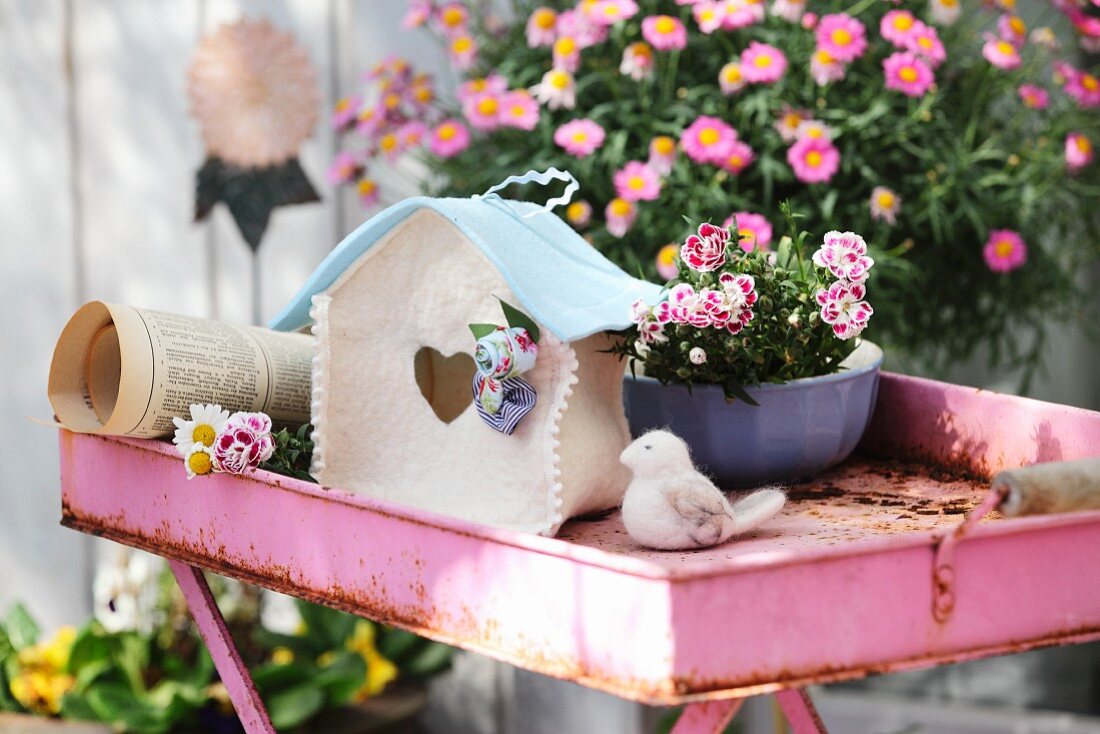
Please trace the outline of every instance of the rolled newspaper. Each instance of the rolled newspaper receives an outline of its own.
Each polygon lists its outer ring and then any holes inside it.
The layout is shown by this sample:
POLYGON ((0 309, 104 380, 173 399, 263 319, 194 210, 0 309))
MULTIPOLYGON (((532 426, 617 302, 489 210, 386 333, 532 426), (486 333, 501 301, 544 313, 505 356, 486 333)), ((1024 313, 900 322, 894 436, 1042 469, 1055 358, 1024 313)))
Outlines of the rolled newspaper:
POLYGON ((1005 516, 1012 516, 1068 512, 1100 508, 1100 457, 1073 461, 1038 464, 999 472, 992 481, 992 489, 999 489, 1005 494, 999 509, 1005 516))
POLYGON ((93 301, 80 308, 66 325, 54 350, 47 393, 58 421, 75 432, 150 438, 172 433, 174 416, 186 416, 191 403, 216 403, 228 410, 264 411, 278 424, 307 423, 310 419, 312 341, 310 337, 93 301))

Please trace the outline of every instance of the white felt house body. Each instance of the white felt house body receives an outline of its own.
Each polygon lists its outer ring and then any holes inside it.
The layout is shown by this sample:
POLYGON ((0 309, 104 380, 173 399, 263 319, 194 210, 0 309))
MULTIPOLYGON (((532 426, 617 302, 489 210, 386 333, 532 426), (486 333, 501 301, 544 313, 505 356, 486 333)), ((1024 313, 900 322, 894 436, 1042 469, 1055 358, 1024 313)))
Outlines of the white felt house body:
POLYGON ((273 328, 302 329, 311 319, 317 344, 313 370, 314 475, 319 483, 485 523, 553 535, 566 518, 619 505, 629 476, 617 457, 629 440, 621 399, 622 363, 605 351, 611 342, 604 331, 629 326, 629 306, 640 296, 654 301, 657 287, 626 275, 597 252, 553 214, 534 205, 491 197, 467 199, 411 198, 382 212, 345 238, 273 324, 273 328), (522 376, 537 392, 537 403, 511 436, 484 425, 471 403, 474 341, 468 323, 503 323, 500 298, 533 317, 542 332, 536 365, 522 376))

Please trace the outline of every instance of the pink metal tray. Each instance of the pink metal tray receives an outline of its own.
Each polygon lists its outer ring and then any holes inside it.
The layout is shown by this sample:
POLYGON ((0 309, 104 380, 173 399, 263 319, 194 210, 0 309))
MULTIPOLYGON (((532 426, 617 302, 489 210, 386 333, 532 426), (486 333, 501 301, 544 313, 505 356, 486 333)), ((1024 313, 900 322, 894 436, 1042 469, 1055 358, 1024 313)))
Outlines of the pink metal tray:
POLYGON ((222 475, 188 482, 171 444, 61 433, 63 524, 203 568, 362 615, 540 672, 650 703, 666 704, 726 698, 1100 637, 1100 511, 1009 520, 985 515, 988 475, 1002 467, 1087 456, 1100 448, 1100 414, 885 373, 876 414, 860 452, 837 469, 791 489, 791 501, 781 515, 747 538, 713 549, 688 553, 651 552, 632 545, 616 513, 600 520, 571 522, 554 540, 494 529, 261 472, 246 478, 222 475), (965 535, 952 533, 979 504, 965 535))

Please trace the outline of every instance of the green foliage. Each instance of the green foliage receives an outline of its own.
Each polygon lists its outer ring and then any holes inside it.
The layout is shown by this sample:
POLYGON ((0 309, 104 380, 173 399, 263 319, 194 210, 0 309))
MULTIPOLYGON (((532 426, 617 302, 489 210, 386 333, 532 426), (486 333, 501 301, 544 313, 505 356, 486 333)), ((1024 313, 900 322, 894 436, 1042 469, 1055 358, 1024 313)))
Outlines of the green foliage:
POLYGON ((310 438, 313 426, 306 424, 301 426, 292 434, 285 428, 272 434, 275 444, 275 449, 270 459, 262 464, 260 468, 305 481, 312 482, 317 481, 308 473, 314 445, 310 438))
MULTIPOLYGON (((813 33, 770 15, 763 23, 733 32, 699 33, 688 8, 667 0, 639 0, 640 15, 612 27, 608 41, 582 50, 574 109, 542 110, 534 131, 505 128, 478 134, 468 150, 450 159, 425 156, 432 173, 428 193, 465 196, 480 193, 513 173, 553 166, 573 172, 596 215, 583 234, 628 272, 655 275, 654 254, 665 243, 681 241, 687 232, 680 215, 719 223, 732 211, 760 212, 776 225, 783 200, 808 216, 804 224, 809 231, 850 230, 864 234, 881 266, 871 282, 877 315, 867 337, 921 356, 930 368, 938 368, 984 349, 994 365, 1035 367, 1042 358, 1043 334, 1052 322, 1083 315, 1086 301, 1074 278, 1082 265, 1100 256, 1100 226, 1092 203, 1100 196, 1100 165, 1067 176, 1062 145, 1069 131, 1098 131, 1095 111, 1081 109, 1063 92, 1052 88, 1049 110, 1027 110, 1017 100, 1016 87, 1023 82, 1049 85, 1051 53, 1036 44, 1024 45, 1022 67, 1011 72, 993 68, 980 54, 983 35, 997 20, 991 11, 971 5, 956 25, 939 29, 948 54, 932 91, 917 100, 883 88, 882 59, 894 50, 877 35, 881 17, 889 8, 904 7, 924 16, 925 2, 814 2, 810 9, 819 14, 851 10, 866 25, 871 49, 848 67, 846 79, 820 88, 809 75, 813 33), (623 238, 615 238, 603 225, 600 214, 615 194, 611 176, 628 160, 644 160, 654 135, 678 136, 699 114, 726 119, 754 150, 758 159, 738 176, 679 157, 656 202, 640 202, 637 222, 623 238), (833 129, 842 160, 840 170, 828 184, 806 185, 795 179, 775 122, 786 108, 806 110, 833 129), (689 29, 689 45, 681 52, 657 52, 654 79, 637 82, 617 70, 625 46, 641 39, 640 19, 655 13, 678 15, 689 29), (791 63, 785 77, 774 85, 750 86, 730 97, 719 93, 718 70, 743 50, 752 39, 780 47, 791 63), (1020 231, 1030 250, 1026 266, 1007 275, 989 271, 981 250, 993 228, 1020 231), (607 130, 605 145, 587 158, 575 159, 553 143, 553 130, 576 118, 592 118, 607 130), (889 186, 903 202, 896 226, 872 220, 868 202, 875 185, 889 186), (904 259, 886 262, 884 252, 904 253, 904 259)), ((534 87, 551 65, 550 49, 527 47, 523 25, 536 4, 565 9, 575 3, 513 0, 514 11, 496 33, 485 33, 477 4, 470 4, 479 49, 478 64, 467 75, 502 74, 512 89, 534 87)), ((458 105, 443 103, 440 114, 459 115, 458 105)), ((502 195, 525 196, 514 188, 502 195)))

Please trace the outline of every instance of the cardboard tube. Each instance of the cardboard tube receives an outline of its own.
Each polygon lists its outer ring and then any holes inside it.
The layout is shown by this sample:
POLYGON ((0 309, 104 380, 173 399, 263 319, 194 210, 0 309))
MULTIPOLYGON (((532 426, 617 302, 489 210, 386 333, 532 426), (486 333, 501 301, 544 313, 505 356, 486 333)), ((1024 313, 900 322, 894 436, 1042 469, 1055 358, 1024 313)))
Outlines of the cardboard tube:
POLYGON ((1100 509, 1100 457, 1074 461, 1045 463, 999 472, 992 481, 992 487, 1005 493, 1000 509, 1005 516, 1013 516, 1056 513, 1096 509, 1100 509))

